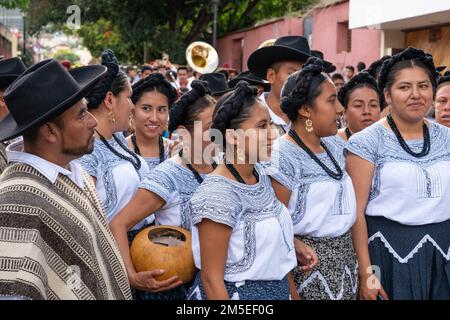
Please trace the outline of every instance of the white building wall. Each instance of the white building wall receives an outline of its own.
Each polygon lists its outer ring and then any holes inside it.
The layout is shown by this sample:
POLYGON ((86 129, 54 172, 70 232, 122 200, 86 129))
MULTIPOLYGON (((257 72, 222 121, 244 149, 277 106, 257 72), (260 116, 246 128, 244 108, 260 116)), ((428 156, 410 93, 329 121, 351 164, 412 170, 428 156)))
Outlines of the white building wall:
POLYGON ((433 24, 433 14, 444 13, 434 16, 440 20, 448 20, 446 21, 436 21, 436 24, 441 23, 450 22, 450 0, 350 0, 349 13, 349 29, 367 27, 382 28, 384 29, 382 25, 391 22, 408 19, 416 17, 429 15, 431 19, 429 23, 433 24), (446 12, 448 10, 448 16, 446 12))

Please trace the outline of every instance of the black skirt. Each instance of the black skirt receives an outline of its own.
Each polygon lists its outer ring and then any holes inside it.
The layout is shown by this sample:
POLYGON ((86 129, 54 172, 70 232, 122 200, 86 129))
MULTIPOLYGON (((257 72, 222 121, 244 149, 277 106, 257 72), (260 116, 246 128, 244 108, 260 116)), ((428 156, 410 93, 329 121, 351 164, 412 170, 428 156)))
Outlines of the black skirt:
POLYGON ((439 223, 415 226, 409 226, 381 217, 366 216, 368 229, 369 249, 372 265, 378 270, 381 283, 386 292, 391 300, 409 300, 450 299, 450 220, 439 223))

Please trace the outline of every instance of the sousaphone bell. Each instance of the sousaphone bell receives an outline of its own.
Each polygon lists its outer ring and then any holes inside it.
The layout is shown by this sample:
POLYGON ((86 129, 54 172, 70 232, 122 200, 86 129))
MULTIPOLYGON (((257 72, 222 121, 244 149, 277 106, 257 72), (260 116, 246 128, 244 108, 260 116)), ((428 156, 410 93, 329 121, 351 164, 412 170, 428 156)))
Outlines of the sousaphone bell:
POLYGON ((219 63, 219 58, 217 53, 215 49, 207 43, 198 41, 192 43, 187 47, 186 52, 186 59, 189 66, 194 70, 202 74, 210 73, 214 72, 217 68, 219 63))

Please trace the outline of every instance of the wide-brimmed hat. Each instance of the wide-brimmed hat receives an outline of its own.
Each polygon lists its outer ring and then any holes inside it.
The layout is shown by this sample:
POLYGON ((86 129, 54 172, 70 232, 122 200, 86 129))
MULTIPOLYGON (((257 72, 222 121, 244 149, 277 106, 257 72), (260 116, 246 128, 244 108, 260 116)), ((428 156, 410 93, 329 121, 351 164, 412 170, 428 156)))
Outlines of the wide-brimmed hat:
POLYGON ((56 117, 63 113, 79 101, 84 98, 86 94, 97 82, 105 74, 106 70, 105 66, 95 65, 78 68, 67 71, 57 60, 51 59, 37 63, 21 75, 9 86, 4 95, 4 99, 10 113, 4 119, 0 121, 0 141, 8 140, 21 135, 30 129, 35 128, 56 117))
POLYGON ((285 36, 277 39, 272 46, 262 47, 251 54, 248 60, 248 69, 253 73, 262 79, 266 79, 266 74, 269 67, 274 63, 278 61, 287 61, 289 60, 302 62, 306 62, 311 55, 310 48, 307 39, 302 36, 285 36))
POLYGON ((269 92, 271 88, 271 84, 266 81, 253 74, 251 71, 244 71, 239 74, 234 78, 228 82, 229 88, 233 88, 237 85, 239 81, 243 80, 249 83, 250 85, 261 86, 263 87, 265 92, 269 92))
POLYGON ((200 78, 200 80, 207 82, 207 85, 211 92, 211 95, 215 96, 222 95, 232 90, 234 90, 233 89, 229 87, 224 74, 219 72, 213 72, 215 73, 211 73, 203 74, 200 78))
POLYGON ((11 83, 15 81, 22 73, 26 71, 26 67, 23 63, 20 58, 12 58, 8 59, 0 59, 0 89, 8 87, 11 83))
POLYGON ((311 55, 319 58, 323 61, 324 65, 324 71, 327 73, 331 73, 335 71, 336 70, 336 66, 331 63, 331 62, 324 60, 324 53, 318 50, 311 50, 311 55))

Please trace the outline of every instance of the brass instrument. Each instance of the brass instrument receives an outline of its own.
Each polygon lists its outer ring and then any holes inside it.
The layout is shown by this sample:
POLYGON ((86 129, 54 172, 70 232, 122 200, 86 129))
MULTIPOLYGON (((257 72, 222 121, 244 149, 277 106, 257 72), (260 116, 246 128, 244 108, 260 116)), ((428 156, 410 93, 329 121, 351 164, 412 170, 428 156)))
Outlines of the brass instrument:
POLYGON ((261 48, 271 46, 273 46, 275 41, 276 41, 275 37, 274 39, 270 39, 263 42, 262 42, 258 48, 258 49, 261 48))
POLYGON ((219 59, 218 55, 216 51, 212 46, 207 43, 197 41, 190 44, 186 50, 186 59, 190 67, 194 70, 202 74, 214 72, 217 68, 219 63, 219 59))

